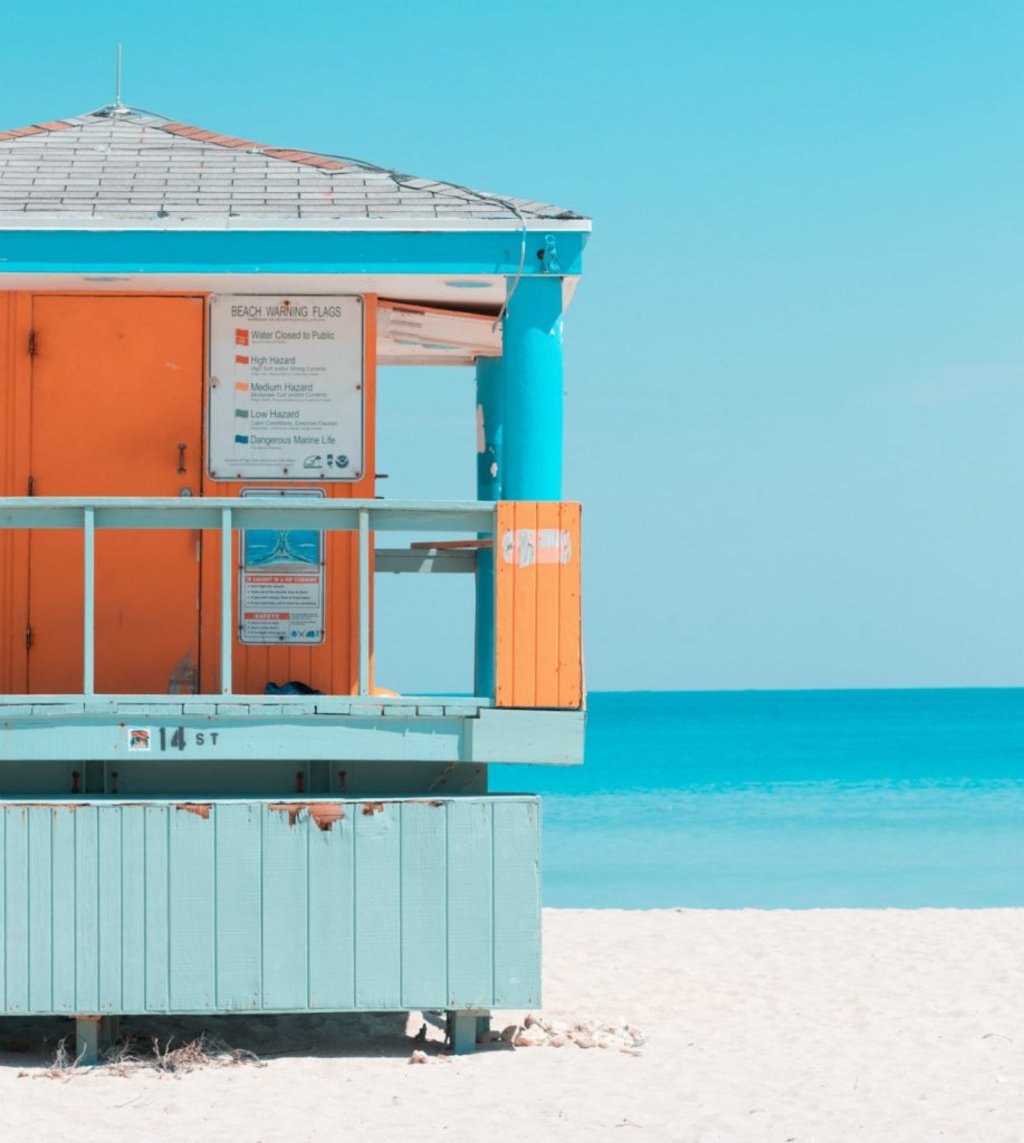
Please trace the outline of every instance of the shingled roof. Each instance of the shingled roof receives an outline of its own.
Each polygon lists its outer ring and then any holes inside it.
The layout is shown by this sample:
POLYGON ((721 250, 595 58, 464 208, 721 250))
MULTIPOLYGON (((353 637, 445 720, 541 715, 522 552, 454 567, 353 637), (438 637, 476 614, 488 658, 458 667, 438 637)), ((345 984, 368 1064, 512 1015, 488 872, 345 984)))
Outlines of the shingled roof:
POLYGON ((0 227, 53 219, 72 227, 108 221, 139 225, 177 220, 272 225, 274 219, 340 228, 370 220, 446 225, 568 220, 584 221, 582 216, 555 206, 476 191, 458 185, 406 175, 357 160, 265 146, 124 108, 108 108, 84 116, 0 132, 0 227))

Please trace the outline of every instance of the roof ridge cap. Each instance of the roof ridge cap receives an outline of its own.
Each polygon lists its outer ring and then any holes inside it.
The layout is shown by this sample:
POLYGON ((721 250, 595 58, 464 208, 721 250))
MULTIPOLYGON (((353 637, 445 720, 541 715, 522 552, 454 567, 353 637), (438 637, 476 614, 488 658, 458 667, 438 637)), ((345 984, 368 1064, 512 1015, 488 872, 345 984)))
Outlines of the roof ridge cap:
POLYGON ((53 120, 40 123, 32 124, 27 126, 0 131, 0 142, 10 141, 18 138, 49 133, 69 128, 75 125, 74 120, 53 120))
POLYGON ((248 152, 262 154, 274 159, 312 167, 323 170, 338 171, 348 169, 349 164, 324 154, 297 149, 272 146, 190 125, 179 121, 167 119, 163 122, 150 124, 154 129, 201 143, 208 143, 230 149, 244 149, 248 152))

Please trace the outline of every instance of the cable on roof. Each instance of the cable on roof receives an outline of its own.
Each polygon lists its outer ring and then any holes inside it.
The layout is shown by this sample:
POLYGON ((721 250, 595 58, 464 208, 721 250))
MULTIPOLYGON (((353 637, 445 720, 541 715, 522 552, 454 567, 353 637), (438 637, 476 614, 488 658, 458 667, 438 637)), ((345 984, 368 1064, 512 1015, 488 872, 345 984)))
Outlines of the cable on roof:
MULTIPOLYGON (((475 201, 502 206, 521 223, 519 263, 511 285, 492 326, 492 331, 496 330, 507 314, 509 306, 523 276, 526 258, 528 229, 527 218, 513 200, 497 195, 479 191, 462 184, 436 180, 427 180, 351 156, 326 152, 308 152, 323 158, 329 158, 389 177, 400 188, 425 191, 436 196, 448 195, 465 201, 475 201), (431 184, 428 186, 412 186, 414 182, 431 184)), ((167 122, 171 121, 167 116, 141 108, 118 103, 114 105, 107 105, 87 114, 108 117, 113 115, 138 114, 167 122)), ((564 212, 560 217, 573 216, 571 212, 564 212)), ((334 172, 322 171, 330 177, 334 172)))
MULTIPOLYGON (((522 278, 525 266, 528 231, 527 219, 513 200, 458 184, 433 180, 427 180, 349 156, 329 153, 322 156, 351 164, 363 169, 388 176, 397 186, 415 190, 426 190, 430 193, 440 195, 446 192, 455 192, 453 197, 497 204, 503 207, 517 218, 521 224, 521 245, 519 263, 510 288, 491 328, 495 331, 508 312, 509 305, 522 278), (427 187, 415 187, 412 182, 429 182, 433 185, 427 187)), ((334 172, 323 172, 328 175, 334 172)))

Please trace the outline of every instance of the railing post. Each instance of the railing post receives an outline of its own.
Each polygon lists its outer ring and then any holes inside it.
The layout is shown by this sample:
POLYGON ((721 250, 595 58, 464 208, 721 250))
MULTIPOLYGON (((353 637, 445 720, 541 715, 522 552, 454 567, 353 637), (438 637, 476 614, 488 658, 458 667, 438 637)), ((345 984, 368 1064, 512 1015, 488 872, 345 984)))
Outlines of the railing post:
POLYGON ((233 585, 232 534, 232 510, 228 506, 221 509, 221 637, 220 670, 221 693, 231 695, 233 686, 232 672, 233 642, 232 590, 233 585))
POLYGON ((358 643, 359 647, 358 666, 358 684, 359 694, 364 696, 370 694, 370 548, 369 515, 368 510, 364 507, 358 510, 358 643))
MULTIPOLYGON (((501 499, 503 478, 504 358, 481 358, 476 360, 478 454, 477 459, 477 500, 494 502, 501 499)), ((495 664, 495 614, 494 585, 495 549, 480 548, 477 554, 476 587, 474 691, 475 696, 494 698, 495 664)), ((493 543, 497 543, 496 534, 492 528, 493 543)))
POLYGON ((92 696, 95 692, 95 511, 93 507, 84 507, 83 512, 84 571, 83 628, 83 694, 92 696))

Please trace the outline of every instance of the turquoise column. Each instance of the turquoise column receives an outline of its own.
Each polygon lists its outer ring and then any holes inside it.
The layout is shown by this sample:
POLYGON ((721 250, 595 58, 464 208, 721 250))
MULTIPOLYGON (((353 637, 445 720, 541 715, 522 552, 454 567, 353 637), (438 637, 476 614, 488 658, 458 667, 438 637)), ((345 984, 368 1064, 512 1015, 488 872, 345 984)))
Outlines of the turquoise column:
POLYGON ((501 357, 491 358, 480 357, 476 359, 477 427, 477 499, 492 501, 501 500, 503 481, 502 458, 504 421, 503 409, 505 362, 501 357))
POLYGON ((502 498, 509 500, 561 500, 562 482, 563 401, 562 279, 554 275, 509 280, 510 295, 503 327, 503 346, 505 379, 502 498))
MULTIPOLYGON (((481 358, 476 359, 477 425, 477 499, 485 501, 496 501, 502 498, 503 466, 502 446, 503 436, 504 362, 501 358, 481 358)), ((493 697, 495 665, 494 573, 494 551, 482 549, 478 553, 476 577, 476 632, 474 690, 476 695, 493 697)))

